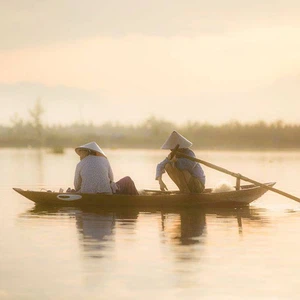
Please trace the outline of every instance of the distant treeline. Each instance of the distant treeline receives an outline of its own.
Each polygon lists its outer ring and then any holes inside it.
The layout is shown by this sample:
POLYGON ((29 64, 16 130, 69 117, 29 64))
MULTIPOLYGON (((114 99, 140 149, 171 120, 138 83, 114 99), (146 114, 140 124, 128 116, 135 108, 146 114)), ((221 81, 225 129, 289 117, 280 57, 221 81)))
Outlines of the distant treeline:
POLYGON ((104 148, 159 148, 172 131, 176 130, 193 142, 193 148, 202 149, 236 149, 240 150, 245 149, 300 149, 300 125, 290 125, 279 122, 268 124, 263 122, 259 122, 252 124, 242 124, 238 122, 232 122, 217 126, 215 125, 195 123, 189 123, 183 126, 177 126, 170 122, 150 118, 141 124, 136 126, 107 123, 100 126, 96 126, 92 124, 81 124, 77 123, 67 126, 40 126, 30 123, 21 123, 8 127, 0 126, 0 145, 3 147, 25 147, 29 146, 36 147, 74 147, 91 141, 95 141, 104 148))
POLYGON ((286 124, 281 121, 268 124, 262 121, 254 123, 243 124, 235 121, 230 122, 220 125, 213 125, 205 123, 190 122, 182 126, 177 125, 167 121, 161 120, 151 117, 138 125, 125 125, 110 123, 105 123, 99 126, 93 124, 79 123, 75 123, 71 125, 65 126, 58 125, 54 126, 44 126, 42 120, 42 115, 44 110, 39 99, 38 99, 34 108, 29 111, 31 118, 27 123, 16 115, 11 118, 12 126, 0 126, 0 146, 5 147, 47 147, 56 148, 75 147, 91 141, 96 141, 101 147, 108 148, 159 148, 174 129, 193 142, 193 149, 214 149, 219 150, 226 149, 231 150, 235 149, 239 150, 250 149, 300 149, 300 124, 286 124))

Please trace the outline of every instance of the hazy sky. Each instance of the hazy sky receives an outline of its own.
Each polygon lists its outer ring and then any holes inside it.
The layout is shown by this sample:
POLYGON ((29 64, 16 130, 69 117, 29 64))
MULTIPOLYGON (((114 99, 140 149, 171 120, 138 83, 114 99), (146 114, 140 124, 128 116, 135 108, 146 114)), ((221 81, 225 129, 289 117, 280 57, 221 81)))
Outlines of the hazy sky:
POLYGON ((26 119, 27 112, 39 96, 45 109, 45 121, 49 123, 69 123, 75 121, 92 121, 97 124, 108 121, 136 123, 153 116, 180 123, 188 120, 213 123, 221 123, 232 120, 247 122, 259 120, 272 121, 279 119, 288 122, 300 122, 300 0, 254 0, 250 1, 236 0, 185 0, 121 1, 83 0, 0 0, 0 67, 0 99, 2 106, 0 113, 0 124, 7 122, 15 112, 26 119))

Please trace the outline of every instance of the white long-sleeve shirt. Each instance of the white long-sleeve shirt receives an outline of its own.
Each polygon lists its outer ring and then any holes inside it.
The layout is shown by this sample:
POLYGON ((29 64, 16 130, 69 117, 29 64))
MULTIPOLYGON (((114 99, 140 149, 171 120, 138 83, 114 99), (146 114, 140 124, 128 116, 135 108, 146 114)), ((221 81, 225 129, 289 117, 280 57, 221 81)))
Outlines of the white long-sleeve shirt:
POLYGON ((77 164, 75 172, 74 185, 76 192, 81 193, 105 193, 112 194, 111 181, 112 183, 114 179, 112 170, 109 162, 107 158, 100 156, 89 155, 84 158, 77 164))

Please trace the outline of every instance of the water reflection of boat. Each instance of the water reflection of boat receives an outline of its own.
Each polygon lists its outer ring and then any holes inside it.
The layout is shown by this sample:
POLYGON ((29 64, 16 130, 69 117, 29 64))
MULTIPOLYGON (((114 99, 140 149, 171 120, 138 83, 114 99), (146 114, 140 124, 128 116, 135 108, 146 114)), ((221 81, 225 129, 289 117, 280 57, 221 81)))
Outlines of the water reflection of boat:
POLYGON ((82 245, 86 253, 89 253, 89 256, 93 257, 98 258, 102 257, 102 250, 104 250, 108 241, 113 237, 113 232, 115 224, 115 216, 111 213, 104 213, 102 214, 88 213, 78 210, 74 214, 76 221, 76 226, 80 235, 81 235, 82 239, 81 245, 82 245))
POLYGON ((99 258, 104 257, 104 253, 108 251, 110 246, 114 241, 116 227, 121 228, 126 228, 126 232, 128 233, 128 229, 134 232, 134 226, 138 218, 139 212, 138 210, 127 209, 107 210, 108 209, 90 208, 64 207, 37 205, 35 207, 22 215, 22 217, 28 217, 37 216, 41 218, 51 216, 52 218, 57 217, 63 217, 68 216, 75 220, 76 227, 78 231, 80 240, 80 246, 88 257, 99 258))
POLYGON ((83 243, 87 251, 100 250, 108 240, 112 240, 115 233, 116 227, 132 230, 133 235, 135 231, 134 227, 139 217, 145 214, 149 215, 160 216, 161 220, 161 231, 169 236, 170 240, 183 245, 194 244, 201 242, 201 236, 205 235, 207 224, 206 220, 208 216, 226 220, 227 219, 236 220, 237 226, 240 232, 242 232, 243 220, 263 224, 266 219, 262 216, 263 210, 247 206, 240 208, 206 208, 202 209, 198 208, 165 208, 160 210, 153 208, 108 208, 104 209, 93 207, 78 208, 78 207, 53 207, 37 205, 27 213, 37 215, 48 215, 46 214, 57 215, 66 214, 76 219, 76 225, 79 232, 83 239, 83 243))
MULTIPOLYGON (((14 188, 14 190, 28 199, 36 203, 52 205, 83 206, 112 207, 156 207, 160 208, 167 207, 194 207, 213 206, 211 207, 223 206, 238 207, 247 205, 262 196, 268 190, 262 187, 253 185, 244 185, 238 190, 213 193, 212 189, 206 189, 202 194, 180 193, 176 191, 165 192, 149 190, 144 190, 140 195, 120 195, 116 194, 112 195, 98 194, 61 193, 49 191, 41 191, 25 190, 18 188, 14 188)), ((271 187, 276 183, 267 183, 267 185, 271 187)))
POLYGON ((100 215, 109 213, 114 215, 116 219, 124 220, 134 218, 132 219, 136 219, 140 213, 157 214, 165 215, 170 214, 179 214, 183 212, 190 214, 194 211, 207 215, 208 214, 212 215, 213 214, 221 218, 226 218, 233 217, 238 215, 245 219, 258 220, 262 219, 261 214, 265 213, 265 209, 248 206, 237 208, 225 208, 221 207, 213 208, 209 207, 199 208, 190 208, 168 207, 159 208, 155 207, 136 207, 132 208, 124 207, 106 207, 108 208, 91 207, 63 206, 51 206, 39 204, 36 204, 33 208, 27 211, 27 214, 37 215, 58 214, 68 214, 72 215, 76 212, 80 212, 98 214, 100 215))
POLYGON ((168 219, 168 214, 163 214, 163 230, 166 234, 170 236, 170 240, 182 245, 186 245, 195 244, 200 242, 200 237, 205 233, 206 223, 206 213, 202 210, 187 210, 182 210, 177 213, 177 218, 174 218, 174 214, 172 214, 174 219, 170 222, 168 219))

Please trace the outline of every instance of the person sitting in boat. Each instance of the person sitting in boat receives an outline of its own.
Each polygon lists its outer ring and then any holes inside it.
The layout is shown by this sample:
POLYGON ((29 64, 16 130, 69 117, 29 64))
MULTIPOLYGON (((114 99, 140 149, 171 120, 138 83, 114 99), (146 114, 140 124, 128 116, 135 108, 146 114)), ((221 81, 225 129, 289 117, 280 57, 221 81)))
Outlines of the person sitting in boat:
POLYGON ((74 181, 74 185, 76 193, 102 193, 111 194, 115 193, 122 194, 139 194, 132 179, 128 176, 121 179, 115 183, 114 178, 113 172, 110 164, 103 150, 95 142, 91 142, 84 145, 75 148, 75 152, 79 155, 80 161, 76 167, 74 181))
MULTIPOLYGON (((159 181, 160 188, 163 192, 168 189, 162 179, 163 173, 167 172, 169 176, 174 182, 178 187, 181 192, 190 193, 201 193, 205 188, 205 174, 200 164, 185 158, 176 157, 176 153, 173 158, 170 153, 168 157, 158 164, 156 170, 156 177, 155 179, 159 181)), ((191 157, 195 157, 194 152, 188 147, 192 147, 192 143, 176 131, 174 130, 162 146, 161 149, 166 149, 173 150, 178 144, 179 146, 177 153, 182 153, 191 157)))

